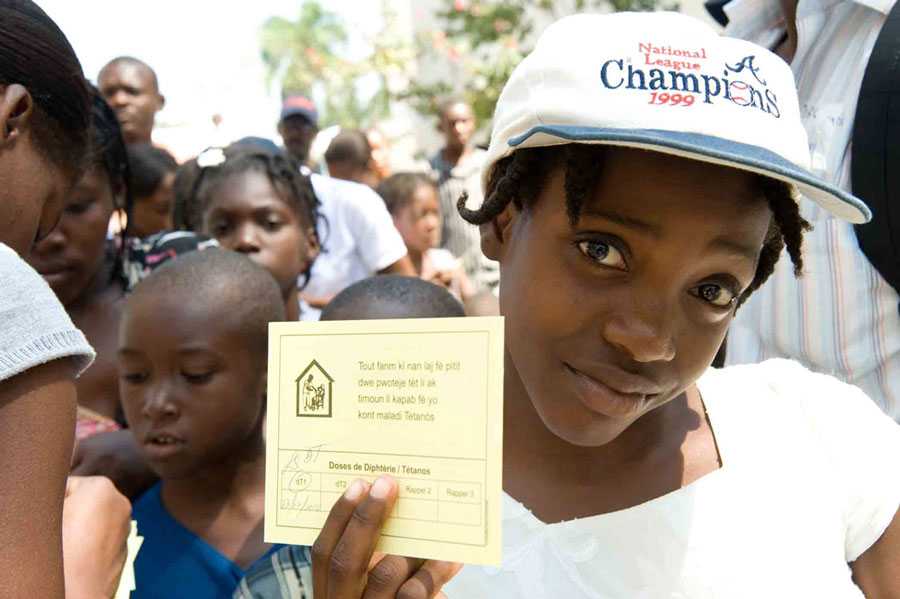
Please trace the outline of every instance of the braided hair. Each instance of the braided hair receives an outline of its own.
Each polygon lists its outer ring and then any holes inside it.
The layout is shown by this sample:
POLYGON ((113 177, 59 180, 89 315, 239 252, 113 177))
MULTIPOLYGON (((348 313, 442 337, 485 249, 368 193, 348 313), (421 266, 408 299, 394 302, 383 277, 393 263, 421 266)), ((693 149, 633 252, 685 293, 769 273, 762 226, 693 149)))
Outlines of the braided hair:
MULTIPOLYGON (((497 162, 490 174, 486 196, 482 206, 475 210, 467 208, 465 194, 458 200, 458 209, 463 219, 472 224, 479 225, 488 223, 502 213, 511 202, 519 209, 532 205, 553 169, 562 164, 565 170, 565 199, 567 215, 573 225, 578 221, 584 204, 600 179, 602 161, 607 148, 602 145, 569 144, 560 146, 521 149, 497 162)), ((789 184, 759 175, 754 180, 760 192, 766 199, 773 216, 763 244, 753 281, 738 299, 736 305, 740 306, 749 296, 765 282, 772 273, 782 251, 786 248, 797 276, 801 274, 803 266, 801 251, 803 233, 811 229, 810 225, 799 213, 799 208, 789 184)))
MULTIPOLYGON (((185 222, 192 231, 201 227, 203 215, 209 208, 213 192, 231 177, 251 172, 266 175, 277 195, 296 215, 304 227, 310 228, 318 240, 317 224, 320 217, 319 210, 320 203, 313 189, 310 179, 301 173, 297 162, 282 152, 271 152, 252 148, 242 144, 235 144, 222 150, 222 162, 212 166, 197 166, 197 171, 193 183, 193 192, 188 196, 184 211, 185 222)), ((309 280, 312 262, 304 274, 304 286, 309 280)))

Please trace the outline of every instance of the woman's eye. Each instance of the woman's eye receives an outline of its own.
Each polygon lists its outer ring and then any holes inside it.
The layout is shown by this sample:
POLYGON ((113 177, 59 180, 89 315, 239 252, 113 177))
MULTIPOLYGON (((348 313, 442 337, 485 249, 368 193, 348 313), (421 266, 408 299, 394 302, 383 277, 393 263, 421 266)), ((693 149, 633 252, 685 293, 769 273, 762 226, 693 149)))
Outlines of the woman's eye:
POLYGON ((703 284, 695 288, 694 293, 697 297, 708 303, 718 307, 730 307, 735 303, 737 296, 734 292, 715 284, 703 284))
POLYGON ((228 224, 223 222, 215 223, 211 226, 211 231, 214 237, 219 237, 224 235, 228 232, 229 228, 228 224))
POLYGON ((70 214, 77 215, 83 214, 87 211, 90 206, 90 203, 74 203, 66 206, 65 211, 70 214))
POLYGON ((213 375, 213 371, 208 371, 210 372, 194 373, 182 372, 182 376, 191 384, 196 385, 201 385, 206 383, 210 381, 213 375))
POLYGON ((587 257, 593 261, 604 266, 621 270, 625 270, 627 266, 621 252, 613 246, 605 242, 594 240, 589 241, 582 241, 578 243, 579 250, 587 257))

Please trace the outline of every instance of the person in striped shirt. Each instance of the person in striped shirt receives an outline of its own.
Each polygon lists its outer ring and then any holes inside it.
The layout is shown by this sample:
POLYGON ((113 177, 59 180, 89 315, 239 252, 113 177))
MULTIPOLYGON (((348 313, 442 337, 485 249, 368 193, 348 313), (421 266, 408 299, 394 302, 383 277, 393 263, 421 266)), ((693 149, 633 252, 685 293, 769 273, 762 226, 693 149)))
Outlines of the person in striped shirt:
MULTIPOLYGON (((795 278, 787 261, 780 261, 768 283, 743 306, 732 323, 727 344, 727 364, 756 363, 774 357, 789 357, 816 371, 827 373, 859 387, 889 415, 900 422, 900 318, 898 293, 876 271, 859 247, 853 225, 836 218, 812 202, 801 202, 802 216, 814 226, 804 239, 805 277, 795 278)), ((772 49, 790 63, 798 88, 802 121, 808 134, 813 174, 848 191, 850 187, 851 142, 857 99, 865 69, 879 33, 896 0, 734 0, 724 7, 730 22, 725 33, 772 49)))

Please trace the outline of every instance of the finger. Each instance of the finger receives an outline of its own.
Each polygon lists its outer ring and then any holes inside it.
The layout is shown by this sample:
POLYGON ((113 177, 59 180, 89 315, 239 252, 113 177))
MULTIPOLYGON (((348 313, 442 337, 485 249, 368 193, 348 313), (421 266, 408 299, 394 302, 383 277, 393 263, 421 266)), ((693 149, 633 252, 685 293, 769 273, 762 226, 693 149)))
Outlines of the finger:
POLYGON ((356 507, 364 499, 369 488, 368 483, 362 480, 355 480, 333 506, 326 521, 311 550, 313 566, 314 597, 327 597, 328 589, 328 579, 332 552, 340 539, 356 507))
POLYGON ((369 571, 363 599, 394 599, 399 589, 422 564, 425 560, 393 555, 388 555, 378 562, 376 566, 369 571))
POLYGON ((372 556, 369 562, 368 569, 370 572, 377 564, 377 563, 381 561, 387 554, 383 553, 384 552, 375 551, 372 556))
POLYGON ((74 493, 76 493, 83 480, 82 477, 72 476, 68 476, 66 482, 65 497, 67 498, 74 493))
POLYGON ((330 557, 327 598, 332 599, 357 598, 363 593, 366 580, 366 569, 379 538, 382 527, 394 505, 398 490, 397 483, 392 477, 384 475, 376 480, 365 497, 354 509, 348 523, 330 557))
POLYGON ((453 578, 463 567, 462 563, 433 560, 427 560, 397 592, 397 595, 414 599, 432 599, 440 593, 443 586, 453 578))

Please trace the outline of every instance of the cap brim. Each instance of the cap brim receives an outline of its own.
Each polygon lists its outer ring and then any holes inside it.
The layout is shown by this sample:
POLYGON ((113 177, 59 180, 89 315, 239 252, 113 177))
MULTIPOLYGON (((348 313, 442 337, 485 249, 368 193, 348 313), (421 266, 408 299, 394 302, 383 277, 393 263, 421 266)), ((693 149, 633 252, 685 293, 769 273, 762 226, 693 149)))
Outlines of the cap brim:
POLYGON ((635 129, 621 129, 559 125, 540 125, 508 141, 510 148, 547 146, 573 142, 599 144, 640 148, 735 168, 767 176, 794 185, 802 195, 815 202, 837 217, 855 224, 867 223, 871 218, 871 212, 866 204, 851 194, 816 177, 807 171, 767 149, 707 135, 663 130, 635 129))

